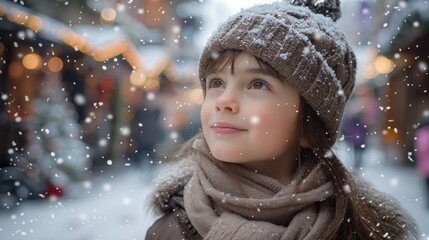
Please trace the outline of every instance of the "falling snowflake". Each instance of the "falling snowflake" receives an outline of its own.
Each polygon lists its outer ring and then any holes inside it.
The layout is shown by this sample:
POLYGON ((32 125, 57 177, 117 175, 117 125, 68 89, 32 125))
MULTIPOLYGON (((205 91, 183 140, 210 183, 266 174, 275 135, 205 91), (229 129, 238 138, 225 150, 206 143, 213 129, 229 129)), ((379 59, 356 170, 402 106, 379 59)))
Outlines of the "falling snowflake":
POLYGON ((351 192, 351 188, 350 185, 347 184, 343 186, 343 190, 347 193, 350 193, 351 192))
POLYGON ((422 72, 426 72, 428 68, 427 63, 423 61, 420 61, 418 64, 418 69, 422 72))
POLYGON ((100 147, 104 147, 107 146, 107 140, 103 138, 99 140, 99 145, 100 147))
POLYGON ((84 95, 80 94, 76 94, 74 97, 74 100, 77 105, 84 106, 86 102, 86 97, 84 95))
POLYGON ((121 128, 120 127, 121 134, 124 136, 129 136, 131 132, 130 128, 126 126, 121 128))
POLYGON ((251 124, 254 124, 255 125, 259 123, 260 121, 260 120, 259 116, 252 116, 250 120, 251 124))

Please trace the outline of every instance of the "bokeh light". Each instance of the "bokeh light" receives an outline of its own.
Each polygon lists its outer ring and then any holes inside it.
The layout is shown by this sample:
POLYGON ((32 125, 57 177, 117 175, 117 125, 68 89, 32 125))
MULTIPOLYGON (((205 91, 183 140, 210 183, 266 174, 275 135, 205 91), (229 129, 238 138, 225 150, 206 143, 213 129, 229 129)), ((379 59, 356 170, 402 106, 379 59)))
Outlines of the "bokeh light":
POLYGON ((49 59, 48 63, 48 67, 50 71, 54 72, 58 72, 62 70, 63 66, 63 62, 60 58, 56 57, 51 57, 53 58, 49 59))
POLYGON ((22 61, 23 66, 28 69, 32 70, 36 70, 40 69, 42 65, 42 61, 40 56, 38 54, 34 53, 30 53, 26 55, 25 55, 22 61))

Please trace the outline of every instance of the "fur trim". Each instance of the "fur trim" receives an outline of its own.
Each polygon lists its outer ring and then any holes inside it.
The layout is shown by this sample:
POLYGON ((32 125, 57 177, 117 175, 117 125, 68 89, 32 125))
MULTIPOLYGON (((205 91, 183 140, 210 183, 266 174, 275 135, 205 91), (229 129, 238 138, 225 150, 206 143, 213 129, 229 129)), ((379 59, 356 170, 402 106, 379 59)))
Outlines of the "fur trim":
POLYGON ((155 184, 151 195, 151 204, 152 206, 158 214, 163 214, 168 212, 172 209, 169 203, 172 197, 177 193, 183 190, 185 185, 189 182, 194 173, 194 162, 189 157, 180 160, 176 162, 162 170, 158 176, 155 180, 155 184))

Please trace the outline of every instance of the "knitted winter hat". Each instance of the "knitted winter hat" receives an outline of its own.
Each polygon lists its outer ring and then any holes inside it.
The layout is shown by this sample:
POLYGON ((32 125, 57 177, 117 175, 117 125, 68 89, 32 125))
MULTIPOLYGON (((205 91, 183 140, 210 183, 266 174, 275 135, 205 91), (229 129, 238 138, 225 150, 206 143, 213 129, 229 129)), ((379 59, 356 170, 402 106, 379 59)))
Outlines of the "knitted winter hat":
POLYGON ((274 69, 287 81, 294 86, 305 100, 320 116, 332 144, 335 142, 346 102, 349 98, 354 87, 356 62, 355 56, 344 36, 335 26, 334 22, 341 16, 339 0, 285 0, 269 4, 258 5, 244 10, 231 17, 216 30, 214 34, 208 41, 199 59, 199 75, 202 86, 205 92, 205 79, 207 66, 220 51, 227 49, 233 49, 247 51, 267 63, 274 69))

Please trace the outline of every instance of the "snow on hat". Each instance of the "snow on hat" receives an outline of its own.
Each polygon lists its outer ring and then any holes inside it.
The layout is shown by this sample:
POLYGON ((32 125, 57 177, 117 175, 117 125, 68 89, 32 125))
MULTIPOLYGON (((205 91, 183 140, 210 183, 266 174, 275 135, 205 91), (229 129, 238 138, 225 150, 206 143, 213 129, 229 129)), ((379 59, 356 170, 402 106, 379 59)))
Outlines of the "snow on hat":
POLYGON ((315 111, 320 117, 332 144, 335 142, 346 102, 350 97, 355 83, 356 61, 355 56, 345 37, 335 26, 335 21, 341 16, 339 0, 283 0, 285 1, 259 5, 242 10, 219 26, 205 46, 199 61, 199 75, 204 92, 207 65, 223 50, 232 49, 246 51, 270 65, 275 70, 287 81, 295 87, 303 98, 315 111))

